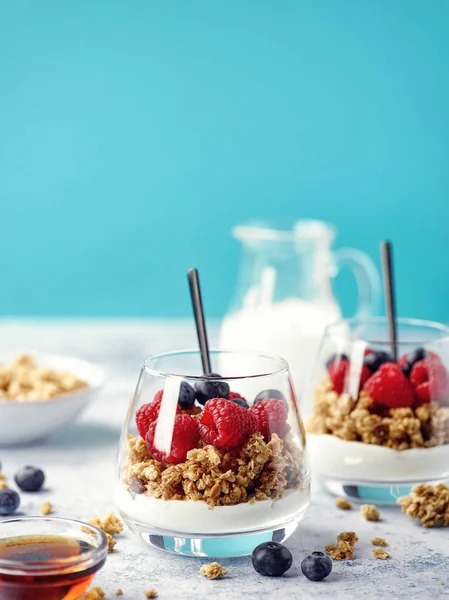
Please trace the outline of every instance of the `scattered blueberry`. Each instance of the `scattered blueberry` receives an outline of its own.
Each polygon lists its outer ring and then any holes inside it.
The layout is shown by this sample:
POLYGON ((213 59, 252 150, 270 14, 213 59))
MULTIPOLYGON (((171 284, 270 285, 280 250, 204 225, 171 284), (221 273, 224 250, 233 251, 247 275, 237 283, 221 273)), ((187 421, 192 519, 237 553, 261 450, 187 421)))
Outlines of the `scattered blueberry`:
POLYGON ((180 390, 178 399, 178 403, 183 410, 191 409, 194 404, 195 400, 195 391, 189 383, 182 381, 180 386, 180 390))
POLYGON ((229 399, 233 402, 244 408, 248 409, 249 407, 249 406, 245 399, 236 397, 229 399))
POLYGON ((410 373, 412 368, 417 361, 427 358, 428 354, 425 348, 419 347, 407 355, 406 362, 406 366, 402 368, 403 372, 408 376, 410 373))
POLYGON ((282 575, 292 566, 292 555, 288 548, 277 542, 272 541, 260 544, 253 550, 251 558, 254 569, 261 575, 277 577, 282 575))
POLYGON ((254 400, 254 404, 261 401, 269 399, 278 399, 283 401, 288 411, 288 403, 284 395, 281 391, 274 389, 269 389, 261 392, 256 396, 254 400))
POLYGON ((326 363, 326 367, 328 371, 331 364, 336 361, 347 360, 349 360, 348 356, 343 353, 339 353, 341 354, 332 354, 329 358, 326 363))
POLYGON ((17 492, 11 489, 2 489, 0 492, 0 515, 10 515, 16 511, 20 504, 20 498, 17 492))
POLYGON ((301 569, 304 576, 313 581, 320 581, 327 577, 332 572, 332 561, 330 557, 325 555, 323 552, 312 552, 312 554, 304 558, 301 564, 301 569))
POLYGON ((381 351, 373 351, 366 355, 363 362, 370 370, 373 374, 381 365, 386 362, 391 362, 392 360, 391 356, 387 352, 381 351))
POLYGON ((45 476, 42 470, 38 468, 31 466, 25 466, 16 473, 15 478, 16 483, 20 489, 26 492, 33 492, 39 490, 42 486, 45 480, 45 476))
MULTIPOLYGON (((205 379, 198 382, 194 385, 196 397, 199 403, 203 405, 210 399, 218 397, 219 398, 228 398, 230 387, 226 381, 209 381, 205 379)), ((220 374, 212 373, 205 377, 209 377, 220 378, 220 374)))

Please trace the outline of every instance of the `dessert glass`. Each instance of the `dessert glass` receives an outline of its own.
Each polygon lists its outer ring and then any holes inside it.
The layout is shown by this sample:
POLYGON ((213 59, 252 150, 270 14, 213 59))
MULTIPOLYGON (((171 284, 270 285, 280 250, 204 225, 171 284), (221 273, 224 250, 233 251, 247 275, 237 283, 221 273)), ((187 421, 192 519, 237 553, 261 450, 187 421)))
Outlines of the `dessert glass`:
POLYGON ((157 355, 144 361, 120 440, 115 497, 121 516, 131 530, 149 545, 179 554, 216 557, 248 555, 259 543, 273 540, 282 541, 293 533, 309 506, 310 474, 304 431, 287 363, 278 357, 243 351, 210 351, 213 370, 222 376, 202 376, 200 353, 196 349, 157 355), (204 433, 201 424, 211 409, 201 392, 205 388, 211 396, 227 396, 229 391, 246 399, 249 409, 227 399, 214 402, 226 413, 219 425, 215 416, 208 421, 206 430, 219 437, 212 442, 204 433), (142 406, 155 402, 155 396, 159 391, 160 408, 149 429, 153 432, 149 446, 139 434, 136 424, 136 414, 142 406), (259 425, 252 406, 257 395, 268 390, 267 398, 284 397, 275 401, 276 409, 283 411, 283 418, 269 416, 265 427, 259 425), (196 389, 196 398, 192 408, 182 408, 178 403, 180 390, 196 389), (171 458, 186 438, 177 423, 187 418, 190 434, 183 456, 171 458), (157 448, 164 448, 161 456, 157 448))
POLYGON ((393 349, 389 341, 387 319, 381 317, 369 319, 352 319, 336 323, 328 327, 323 338, 316 365, 307 393, 308 407, 307 430, 312 466, 317 477, 331 493, 352 499, 384 503, 395 503, 398 497, 409 493, 412 486, 422 482, 439 482, 449 478, 449 328, 438 323, 412 319, 397 319, 397 362, 391 366, 393 349), (382 362, 390 363, 383 367, 382 362))

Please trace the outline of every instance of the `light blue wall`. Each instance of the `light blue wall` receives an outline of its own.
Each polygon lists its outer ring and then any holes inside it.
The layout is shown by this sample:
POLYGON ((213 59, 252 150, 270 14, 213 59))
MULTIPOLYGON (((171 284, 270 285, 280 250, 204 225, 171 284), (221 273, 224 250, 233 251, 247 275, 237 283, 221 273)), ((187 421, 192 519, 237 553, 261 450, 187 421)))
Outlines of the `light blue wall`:
POLYGON ((191 315, 184 272, 194 264, 201 269, 209 315, 222 315, 231 294, 239 250, 227 233, 234 222, 254 216, 321 217, 336 223, 340 231, 339 244, 358 246, 377 258, 379 238, 392 237, 396 248, 399 313, 449 320, 448 202, 449 198, 449 6, 448 0, 203 0, 76 0, 11 0, 0 3, 0 313, 51 315, 191 315))

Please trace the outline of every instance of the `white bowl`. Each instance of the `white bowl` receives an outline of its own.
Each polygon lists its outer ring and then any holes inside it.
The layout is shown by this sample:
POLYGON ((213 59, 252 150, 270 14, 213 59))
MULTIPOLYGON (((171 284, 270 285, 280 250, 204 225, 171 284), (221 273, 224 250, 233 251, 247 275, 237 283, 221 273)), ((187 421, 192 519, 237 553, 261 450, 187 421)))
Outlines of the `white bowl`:
MULTIPOLYGON (((53 368, 58 371, 69 371, 87 383, 88 387, 61 395, 45 401, 20 401, 0 399, 0 445, 16 445, 33 443, 42 440, 58 429, 73 421, 92 399, 103 384, 105 379, 105 370, 99 366, 80 359, 58 355, 32 353, 39 367, 46 367, 53 368)), ((2 364, 9 361, 1 360, 2 364)))

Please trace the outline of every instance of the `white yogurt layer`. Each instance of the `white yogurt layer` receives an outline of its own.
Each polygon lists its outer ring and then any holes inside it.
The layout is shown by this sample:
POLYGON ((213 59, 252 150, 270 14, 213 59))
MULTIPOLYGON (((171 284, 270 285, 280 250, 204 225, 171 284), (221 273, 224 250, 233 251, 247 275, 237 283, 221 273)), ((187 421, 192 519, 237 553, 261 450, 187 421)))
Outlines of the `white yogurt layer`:
POLYGON ((339 480, 343 480, 354 483, 405 483, 430 481, 449 478, 449 444, 431 448, 413 449, 399 451, 384 447, 358 442, 345 441, 335 436, 327 434, 308 434, 307 438, 311 456, 312 472, 316 474, 339 480))
POLYGON ((183 500, 163 500, 141 494, 133 498, 124 484, 117 484, 115 497, 118 508, 123 515, 152 527, 188 534, 225 534, 274 527, 284 524, 302 515, 309 502, 309 489, 287 490, 282 498, 278 500, 257 501, 253 503, 241 503, 236 505, 211 507, 203 501, 183 500))

